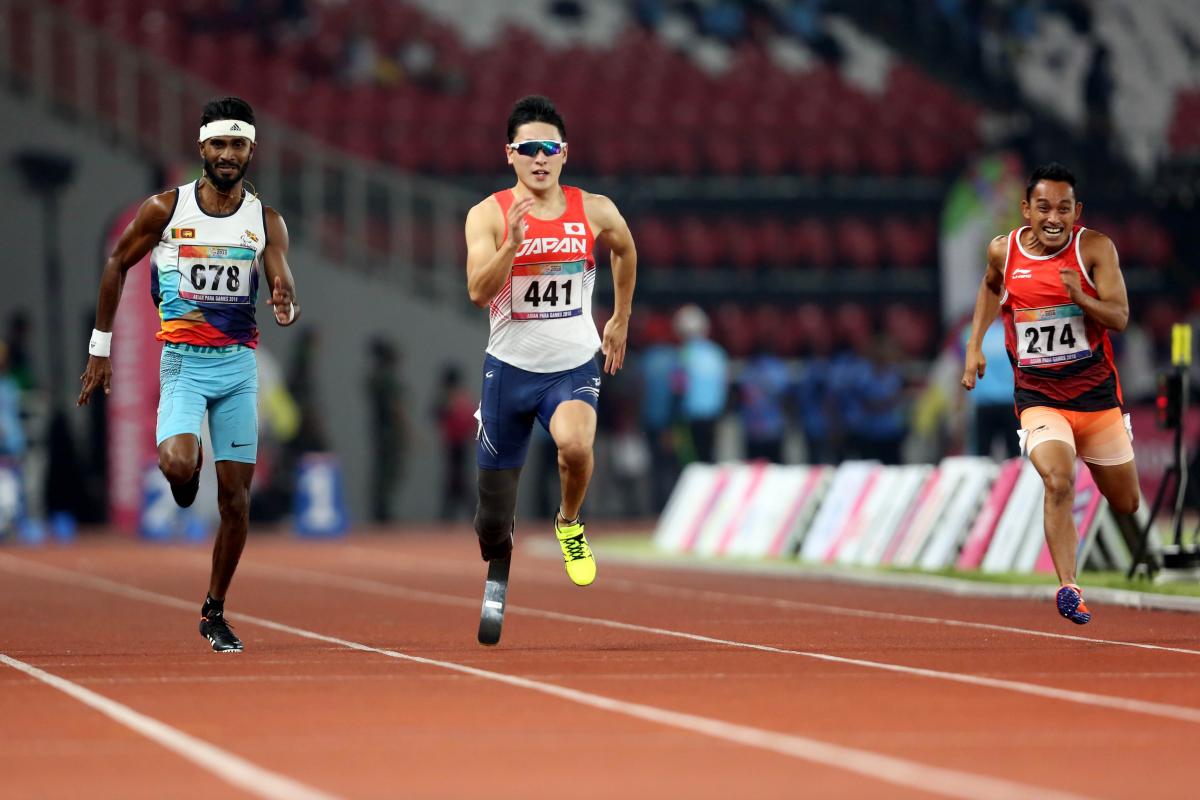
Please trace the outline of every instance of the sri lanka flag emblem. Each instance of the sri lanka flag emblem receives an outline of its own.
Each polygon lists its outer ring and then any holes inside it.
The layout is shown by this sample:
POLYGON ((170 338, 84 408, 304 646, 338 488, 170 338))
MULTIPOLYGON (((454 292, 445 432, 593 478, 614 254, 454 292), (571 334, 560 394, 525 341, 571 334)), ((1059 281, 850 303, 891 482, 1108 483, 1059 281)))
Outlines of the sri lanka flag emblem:
POLYGON ((195 228, 176 228, 171 230, 171 238, 176 239, 195 239, 195 228))

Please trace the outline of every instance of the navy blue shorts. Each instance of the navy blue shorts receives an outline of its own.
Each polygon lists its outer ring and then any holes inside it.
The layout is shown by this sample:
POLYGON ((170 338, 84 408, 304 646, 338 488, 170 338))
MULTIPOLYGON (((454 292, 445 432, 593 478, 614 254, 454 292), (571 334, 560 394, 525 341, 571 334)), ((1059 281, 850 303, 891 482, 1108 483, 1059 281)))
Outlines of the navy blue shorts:
POLYGON ((597 409, 601 381, 600 370, 594 358, 572 370, 549 373, 529 372, 504 363, 489 354, 484 356, 480 425, 477 448, 477 463, 481 469, 507 469, 524 466, 535 417, 548 432, 551 418, 560 403, 572 400, 580 400, 597 409))

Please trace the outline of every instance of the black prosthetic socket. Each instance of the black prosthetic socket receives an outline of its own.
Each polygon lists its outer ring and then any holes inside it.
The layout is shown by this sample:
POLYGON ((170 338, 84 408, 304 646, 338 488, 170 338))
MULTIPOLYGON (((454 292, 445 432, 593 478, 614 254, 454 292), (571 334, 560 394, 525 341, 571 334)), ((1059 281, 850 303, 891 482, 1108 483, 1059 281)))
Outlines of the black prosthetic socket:
POLYGON ((475 518, 475 529, 478 537, 483 560, 488 561, 497 558, 506 558, 511 552, 515 521, 514 516, 519 478, 520 467, 502 470, 478 469, 478 487, 479 501, 475 518))

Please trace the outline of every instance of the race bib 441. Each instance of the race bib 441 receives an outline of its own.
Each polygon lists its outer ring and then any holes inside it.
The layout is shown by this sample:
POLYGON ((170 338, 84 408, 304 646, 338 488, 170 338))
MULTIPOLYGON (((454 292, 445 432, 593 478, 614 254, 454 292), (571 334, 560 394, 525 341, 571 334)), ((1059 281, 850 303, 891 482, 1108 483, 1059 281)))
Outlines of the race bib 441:
POLYGON ((240 246, 180 245, 179 250, 179 297, 196 302, 235 304, 251 304, 251 281, 254 276, 256 253, 254 249, 240 246))
POLYGON ((511 319, 516 320, 556 319, 581 315, 583 300, 583 279, 587 262, 581 260, 573 262, 524 265, 514 265, 512 269, 511 288, 511 319))
POLYGON ((1018 367, 1043 367, 1063 364, 1091 357, 1091 351, 1086 333, 1084 312, 1077 304, 1066 304, 1057 306, 1029 309, 1013 309, 1014 324, 1017 341, 1018 367))

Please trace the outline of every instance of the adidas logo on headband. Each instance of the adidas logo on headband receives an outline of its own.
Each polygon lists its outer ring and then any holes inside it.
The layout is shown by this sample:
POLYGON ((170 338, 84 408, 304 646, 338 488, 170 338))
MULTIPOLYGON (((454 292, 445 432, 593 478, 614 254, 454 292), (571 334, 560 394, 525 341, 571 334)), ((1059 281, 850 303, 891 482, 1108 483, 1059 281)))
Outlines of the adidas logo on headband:
POLYGON ((214 121, 204 125, 200 128, 199 141, 203 142, 210 138, 218 136, 235 136, 247 139, 251 142, 255 142, 255 127, 247 122, 227 119, 214 121))

